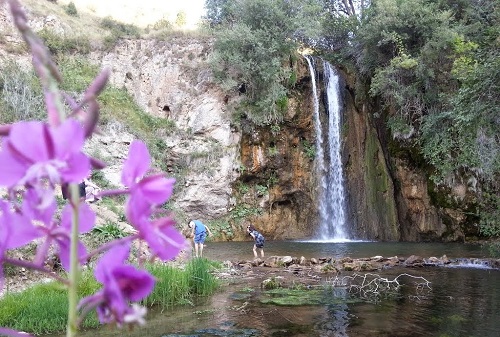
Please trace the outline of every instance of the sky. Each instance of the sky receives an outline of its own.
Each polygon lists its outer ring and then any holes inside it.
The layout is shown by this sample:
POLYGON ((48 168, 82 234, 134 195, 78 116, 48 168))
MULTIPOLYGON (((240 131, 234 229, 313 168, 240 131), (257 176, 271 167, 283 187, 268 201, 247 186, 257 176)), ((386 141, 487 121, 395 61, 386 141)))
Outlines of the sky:
POLYGON ((180 11, 186 12, 187 28, 194 28, 202 15, 205 0, 122 0, 118 1, 102 0, 62 0, 60 3, 66 4, 72 1, 78 10, 82 9, 87 10, 101 17, 110 16, 118 20, 140 26, 145 26, 149 24, 153 24, 161 19, 165 19, 174 22, 177 15, 180 11))

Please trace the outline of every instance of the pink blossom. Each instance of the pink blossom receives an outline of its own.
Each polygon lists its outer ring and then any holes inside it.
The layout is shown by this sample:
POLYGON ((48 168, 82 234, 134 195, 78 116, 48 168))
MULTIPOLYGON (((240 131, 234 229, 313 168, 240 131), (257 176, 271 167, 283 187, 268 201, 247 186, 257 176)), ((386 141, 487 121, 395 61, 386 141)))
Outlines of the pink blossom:
POLYGON ((0 200, 0 252, 1 254, 4 250, 16 248, 23 246, 37 237, 30 219, 22 214, 12 210, 7 202, 0 200))
POLYGON ((128 219, 138 231, 139 237, 147 242, 154 254, 164 261, 172 259, 184 248, 185 241, 185 237, 175 229, 175 223, 171 218, 166 217, 149 221, 149 213, 140 207, 141 203, 139 202, 137 207, 135 206, 134 199, 132 197, 127 205, 126 214, 128 219))
POLYGON ((4 257, 4 252, 9 249, 17 248, 25 245, 37 237, 30 219, 29 219, 21 214, 13 211, 8 203, 0 199, 0 288, 3 288, 3 272, 2 261, 4 257))
POLYGON ((145 144, 141 141, 135 140, 130 146, 128 157, 124 164, 122 174, 122 183, 130 189, 130 193, 133 198, 137 197, 136 202, 143 201, 153 205, 163 204, 172 195, 175 179, 167 179, 164 174, 160 174, 149 176, 145 176, 148 171, 151 167, 151 157, 145 144))
MULTIPOLYGON (((40 247, 37 253, 37 257, 41 260, 45 259, 48 247, 54 242, 58 247, 58 254, 64 269, 69 270, 70 260, 71 234, 71 230, 73 211, 73 206, 67 203, 62 212, 61 223, 59 226, 53 221, 46 223, 42 226, 37 227, 40 236, 45 237, 45 241, 40 247)), ((82 203, 78 208, 78 220, 79 218, 78 229, 78 233, 85 233, 91 230, 95 222, 95 213, 90 209, 89 205, 82 203)), ((77 252, 80 263, 86 263, 82 260, 87 254, 87 250, 81 241, 77 241, 78 250, 77 252)))
POLYGON ((137 316, 136 310, 128 305, 128 301, 139 301, 148 296, 154 287, 155 280, 147 271, 139 270, 132 266, 124 263, 128 257, 130 248, 129 242, 126 244, 118 245, 108 251, 100 260, 97 265, 94 273, 97 281, 101 283, 103 287, 100 291, 93 295, 82 300, 79 307, 87 311, 89 307, 97 307, 98 319, 103 323, 115 322, 119 324, 130 321, 131 316, 137 316))
MULTIPOLYGON (((61 221, 60 225, 55 221, 54 216, 56 208, 55 201, 47 207, 40 209, 36 203, 36 194, 28 190, 23 203, 23 214, 36 221, 37 225, 31 227, 31 237, 44 238, 43 243, 39 246, 35 262, 37 264, 41 264, 45 259, 50 247, 53 243, 57 243, 57 250, 63 266, 67 271, 69 269, 71 230, 72 223, 73 207, 71 204, 66 204, 62 211, 61 221)), ((84 233, 91 230, 95 221, 95 213, 90 209, 89 205, 83 203, 78 206, 79 233, 84 233)), ((84 263, 83 259, 87 252, 85 246, 78 240, 78 256, 81 263, 84 263)))
POLYGON ((73 119, 69 119, 57 127, 51 127, 45 123, 36 121, 20 122, 13 124, 10 130, 9 136, 4 138, 0 152, 0 185, 10 187, 29 184, 36 185, 43 179, 47 179, 53 184, 65 182, 77 183, 87 177, 90 171, 90 159, 81 151, 84 143, 84 131, 80 123, 73 119))

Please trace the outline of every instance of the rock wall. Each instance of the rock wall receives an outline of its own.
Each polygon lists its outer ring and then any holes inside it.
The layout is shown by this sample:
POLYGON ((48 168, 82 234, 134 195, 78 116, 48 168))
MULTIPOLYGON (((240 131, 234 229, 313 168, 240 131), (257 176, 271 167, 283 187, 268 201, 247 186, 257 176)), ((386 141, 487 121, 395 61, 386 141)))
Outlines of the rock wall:
POLYGON ((401 239, 407 241, 426 241, 441 237, 446 231, 446 227, 440 217, 436 207, 431 204, 428 192, 427 180, 424 174, 410 167, 403 159, 394 159, 396 172, 395 176, 400 185, 400 191, 397 196, 400 220, 403 225, 402 228, 401 239))
POLYGON ((394 198, 394 187, 381 144, 378 139, 377 133, 370 120, 370 109, 368 104, 363 104, 361 109, 357 109, 354 103, 354 97, 347 91, 345 97, 345 135, 343 157, 345 168, 347 191, 348 216, 351 233, 354 238, 362 239, 392 241, 399 239, 400 230, 397 218, 397 207, 394 198))
POLYGON ((270 239, 295 239, 311 237, 317 225, 316 185, 313 166, 314 162, 313 157, 307 154, 307 144, 314 144, 315 140, 312 116, 311 80, 304 60, 300 59, 294 69, 298 76, 296 87, 289 99, 288 108, 283 122, 274 128, 267 127, 263 128, 256 127, 247 122, 243 122, 241 145, 241 162, 243 169, 241 175, 235 185, 234 193, 238 206, 246 209, 252 214, 242 223, 252 223, 270 239))
POLYGON ((199 218, 207 221, 226 215, 230 207, 232 190, 230 185, 237 175, 240 137, 240 133, 232 126, 226 106, 229 98, 214 85, 207 62, 207 58, 211 47, 211 40, 173 38, 167 41, 141 39, 137 40, 123 40, 111 51, 104 53, 98 52, 92 53, 91 58, 94 62, 111 69, 110 81, 114 86, 126 88, 144 110, 155 116, 169 119, 175 123, 176 130, 162 138, 167 147, 166 159, 169 167, 186 167, 176 187, 174 201, 182 222, 195 218, 199 218))

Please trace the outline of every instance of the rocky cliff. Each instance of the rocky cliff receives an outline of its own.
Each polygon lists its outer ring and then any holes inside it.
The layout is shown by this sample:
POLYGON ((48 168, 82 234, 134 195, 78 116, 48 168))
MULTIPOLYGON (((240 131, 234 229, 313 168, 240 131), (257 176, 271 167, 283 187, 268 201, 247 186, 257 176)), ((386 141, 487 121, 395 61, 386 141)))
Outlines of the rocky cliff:
POLYGON ((464 241, 468 238, 473 238, 478 235, 477 220, 471 211, 474 206, 477 181, 472 177, 451 176, 445 186, 436 186, 431 179, 432 170, 419 155, 415 145, 393 137, 383 121, 390 112, 377 101, 363 94, 362 83, 358 83, 354 75, 346 74, 345 101, 345 144, 343 157, 347 179, 350 218, 352 231, 357 238, 395 241, 464 241), (357 98, 355 92, 362 96, 357 98))
POLYGON ((110 83, 118 87, 125 87, 143 109, 152 115, 168 119, 175 123, 176 130, 162 138, 166 145, 164 161, 171 174, 176 173, 181 166, 184 170, 176 186, 175 201, 176 205, 185 215, 185 221, 189 218, 214 219, 226 214, 230 206, 231 192, 231 183, 237 176, 240 134, 231 124, 230 115, 225 107, 228 98, 213 84, 206 60, 210 49, 210 41, 175 38, 169 41, 147 40, 121 40, 114 49, 106 53, 92 52, 91 59, 102 66, 112 69, 110 83))

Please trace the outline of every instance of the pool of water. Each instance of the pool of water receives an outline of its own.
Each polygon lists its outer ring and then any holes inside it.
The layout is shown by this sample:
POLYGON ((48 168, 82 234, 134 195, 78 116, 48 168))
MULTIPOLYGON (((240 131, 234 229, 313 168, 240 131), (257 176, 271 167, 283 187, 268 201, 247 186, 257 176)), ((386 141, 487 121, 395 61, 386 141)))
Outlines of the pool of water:
MULTIPOLYGON (((403 276, 399 279, 402 285, 395 296, 387 297, 381 296, 369 300, 346 301, 351 297, 345 288, 324 287, 322 304, 311 305, 285 306, 264 303, 262 299, 269 295, 260 287, 261 279, 250 275, 223 287, 222 291, 207 299, 201 299, 196 303, 167 310, 148 313, 147 325, 131 330, 113 330, 106 327, 95 331, 84 332, 81 336, 179 337, 246 336, 285 336, 304 337, 308 336, 357 337, 380 336, 389 337, 410 336, 460 337, 465 336, 498 337, 500 333, 500 271, 494 269, 455 267, 436 267, 414 268, 414 269, 398 267, 378 272, 380 276, 391 280, 403 273, 424 278, 430 282, 430 289, 418 287, 416 278, 403 276)), ((307 258, 326 256, 350 256, 354 258, 378 255, 387 256, 409 256, 414 254, 425 257, 446 255, 450 258, 470 257, 475 258, 489 258, 487 250, 478 245, 450 244, 424 244, 355 242, 335 243, 288 242, 267 242, 266 255, 282 255, 303 256, 307 258)), ((227 243, 207 243, 206 257, 219 260, 253 259, 252 242, 227 243)))
MULTIPOLYGON (((476 258, 486 258, 490 256, 488 250, 481 245, 477 244, 449 243, 411 243, 389 242, 364 242, 360 241, 352 242, 321 242, 299 241, 266 241, 264 250, 267 257, 274 255, 283 256, 288 255, 296 257, 304 256, 306 258, 332 257, 336 258, 343 257, 360 258, 376 256, 393 257, 391 256, 407 257, 411 255, 418 255, 424 258, 432 257, 440 257, 445 255, 449 258, 457 258, 461 257, 476 258)), ((208 242, 203 255, 208 258, 222 261, 225 260, 253 259, 253 241, 249 242, 208 242)))

